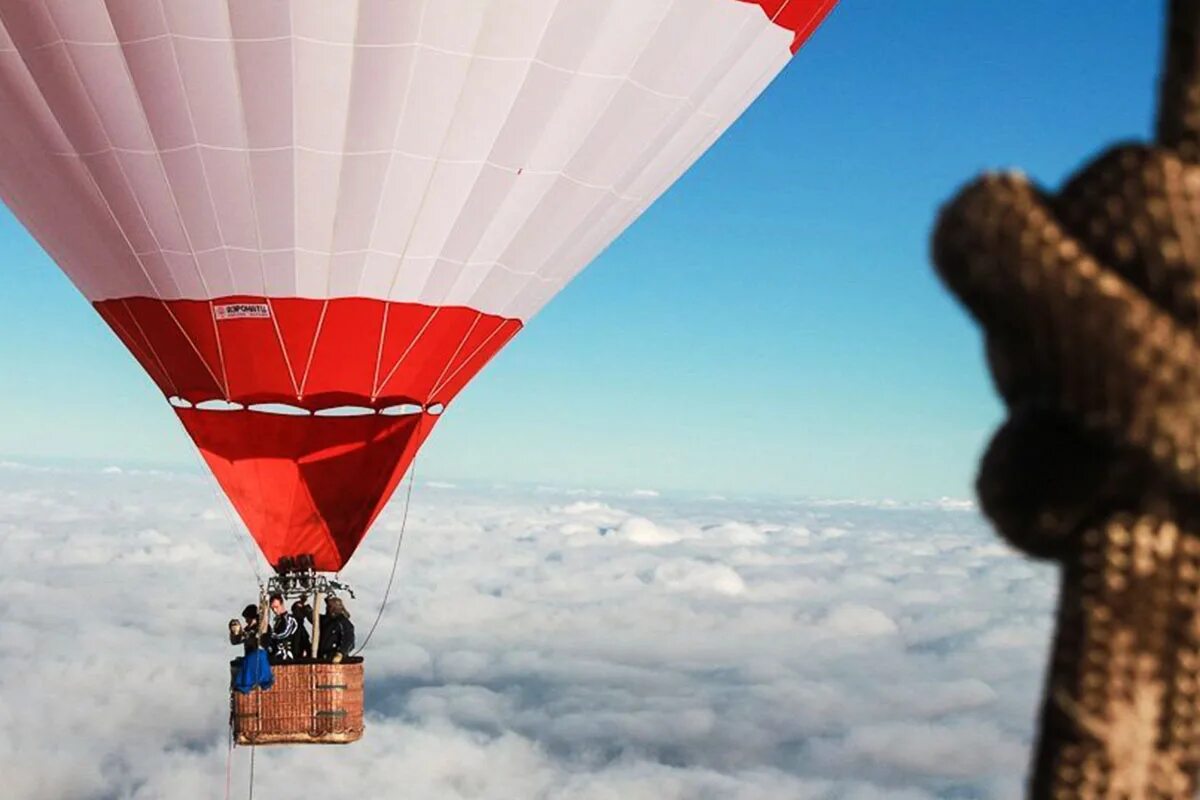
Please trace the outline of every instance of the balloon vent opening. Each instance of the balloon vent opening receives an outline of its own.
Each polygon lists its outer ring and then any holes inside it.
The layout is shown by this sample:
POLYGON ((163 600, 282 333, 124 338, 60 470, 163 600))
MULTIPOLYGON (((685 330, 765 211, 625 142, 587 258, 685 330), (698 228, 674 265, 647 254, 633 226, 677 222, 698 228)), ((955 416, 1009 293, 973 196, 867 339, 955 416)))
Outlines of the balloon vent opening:
POLYGON ((222 412, 247 411, 260 414, 292 416, 347 417, 380 415, 390 417, 425 414, 437 417, 444 413, 447 404, 436 402, 427 404, 411 403, 392 404, 376 408, 365 405, 352 405, 348 404, 316 407, 306 407, 282 402, 242 403, 229 401, 222 398, 211 398, 193 402, 181 397, 173 395, 167 398, 170 405, 176 409, 190 409, 222 412))

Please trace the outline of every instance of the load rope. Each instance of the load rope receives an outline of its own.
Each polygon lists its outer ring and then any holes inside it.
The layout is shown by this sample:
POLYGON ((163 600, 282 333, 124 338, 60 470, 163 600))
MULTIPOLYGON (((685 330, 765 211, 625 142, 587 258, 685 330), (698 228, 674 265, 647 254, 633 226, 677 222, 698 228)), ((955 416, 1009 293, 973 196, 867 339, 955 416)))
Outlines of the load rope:
POLYGON ((1061 594, 1029 792, 1034 798, 1192 798, 1200 758, 1200 0, 1172 0, 1156 145, 1119 145, 1082 168, 1057 194, 1049 194, 1018 174, 986 175, 967 187, 942 210, 933 239, 933 258, 940 276, 984 328, 989 366, 1010 414, 984 456, 977 484, 982 508, 1005 538, 1026 553, 1061 563, 1061 594))
POLYGON ((234 743, 233 720, 231 714, 229 729, 226 766, 225 783, 225 800, 230 800, 231 794, 232 760, 234 748, 234 743))
POLYGON ((194 448, 188 447, 200 470, 201 478, 213 496, 215 503, 222 511, 228 524, 227 531, 235 541, 245 560, 253 573, 260 592, 264 590, 265 584, 263 577, 253 553, 247 546, 242 530, 237 524, 229 507, 226 498, 220 494, 213 478, 207 476, 211 472, 194 448))
POLYGON ((416 469, 416 458, 414 458, 409 471, 409 477, 400 529, 396 544, 391 570, 384 594, 376 616, 361 646, 355 651, 354 656, 360 656, 366 648, 382 618, 388 602, 398 567, 399 559, 407 524, 416 469))

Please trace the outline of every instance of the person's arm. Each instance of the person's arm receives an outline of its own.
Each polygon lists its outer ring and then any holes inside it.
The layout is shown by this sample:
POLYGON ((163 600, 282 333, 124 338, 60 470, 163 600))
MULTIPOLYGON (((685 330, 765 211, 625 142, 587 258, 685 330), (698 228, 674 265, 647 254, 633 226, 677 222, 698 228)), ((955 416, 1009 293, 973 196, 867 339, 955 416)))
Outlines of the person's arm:
POLYGON ((297 622, 291 614, 285 614, 276 618, 276 625, 271 634, 272 638, 277 641, 287 640, 295 634, 297 629, 297 622), (283 620, 282 631, 279 624, 281 618, 283 620))

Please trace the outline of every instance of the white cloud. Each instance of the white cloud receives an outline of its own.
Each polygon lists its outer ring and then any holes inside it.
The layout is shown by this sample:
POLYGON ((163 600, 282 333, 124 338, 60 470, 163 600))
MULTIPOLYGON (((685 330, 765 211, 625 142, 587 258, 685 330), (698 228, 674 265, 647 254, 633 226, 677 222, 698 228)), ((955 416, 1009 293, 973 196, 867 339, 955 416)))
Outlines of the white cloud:
POLYGON ((672 591, 710 592, 729 596, 742 594, 745 590, 745 583, 736 571, 722 564, 707 563, 691 559, 673 559, 660 564, 655 568, 654 575, 655 580, 672 591))
POLYGON ((684 537, 679 533, 667 527, 655 523, 643 517, 632 517, 622 522, 616 530, 616 534, 624 540, 638 545, 655 546, 671 544, 681 541, 684 537))
MULTIPOLYGON (((971 510, 946 502, 923 504, 759 502, 459 486, 454 492, 426 491, 415 491, 397 584, 386 616, 368 650, 368 728, 364 740, 347 748, 262 748, 256 755, 256 795, 390 797, 400 784, 411 798, 717 799, 924 800, 940 796, 1006 798, 1017 792, 1025 765, 1048 636, 1054 587, 1052 570, 1007 552, 971 510)), ((224 625, 255 592, 252 571, 208 485, 197 476, 27 467, 0 463, 0 592, 11 615, 0 628, 0 767, 7 797, 208 799, 224 794, 227 712, 224 625)), ((404 508, 395 501, 343 576, 359 589, 351 612, 364 635, 381 598, 404 508)), ((238 749, 233 760, 234 796, 244 796, 248 752, 238 749)))
POLYGON ((891 617, 879 610, 868 606, 849 603, 836 606, 825 616, 822 625, 826 632, 837 637, 878 636, 898 633, 898 627, 891 617))

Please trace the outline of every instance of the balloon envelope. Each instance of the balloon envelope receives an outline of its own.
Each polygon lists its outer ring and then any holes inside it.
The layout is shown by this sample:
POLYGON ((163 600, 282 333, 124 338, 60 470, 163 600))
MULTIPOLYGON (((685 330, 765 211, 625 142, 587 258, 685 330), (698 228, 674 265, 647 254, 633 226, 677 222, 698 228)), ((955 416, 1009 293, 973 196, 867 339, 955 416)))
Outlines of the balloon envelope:
POLYGON ((178 415, 270 562, 310 553, 321 570, 338 570, 350 557, 444 407, 521 326, 676 179, 765 87, 828 12, 832 0, 425 0, 25 0, 0 7, 0 195, 94 306, 177 408, 178 415), (297 416, 206 408, 214 399, 239 406, 285 403, 297 416), (359 417, 312 414, 339 405, 363 409, 359 417), (376 413, 411 404, 410 416, 376 413))

